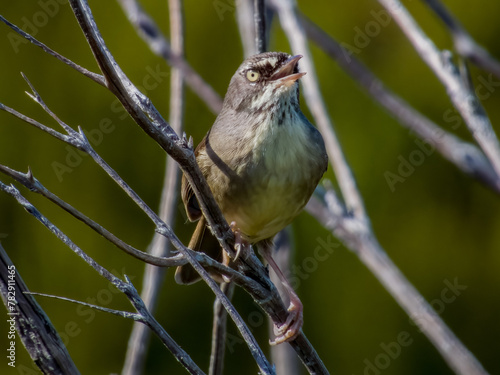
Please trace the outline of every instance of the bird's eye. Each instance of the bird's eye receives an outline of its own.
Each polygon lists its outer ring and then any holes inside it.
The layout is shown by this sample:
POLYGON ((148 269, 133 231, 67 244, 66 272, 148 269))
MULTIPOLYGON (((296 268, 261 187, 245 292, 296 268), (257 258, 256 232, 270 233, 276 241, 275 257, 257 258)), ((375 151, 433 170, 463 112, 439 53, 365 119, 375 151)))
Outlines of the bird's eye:
POLYGON ((246 78, 251 82, 255 82, 259 79, 260 75, 261 74, 254 70, 248 70, 246 74, 246 78))

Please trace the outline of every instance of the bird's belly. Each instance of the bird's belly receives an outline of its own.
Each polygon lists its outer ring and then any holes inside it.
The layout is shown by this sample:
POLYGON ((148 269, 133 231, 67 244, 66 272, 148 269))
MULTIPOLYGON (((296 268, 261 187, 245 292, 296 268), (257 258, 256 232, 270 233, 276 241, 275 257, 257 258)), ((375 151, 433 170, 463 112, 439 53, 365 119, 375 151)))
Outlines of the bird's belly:
POLYGON ((305 194, 295 187, 289 185, 269 183, 259 187, 253 187, 250 194, 236 194, 235 200, 238 201, 230 205, 231 210, 224 210, 224 215, 229 223, 234 222, 244 238, 249 242, 254 243, 272 237, 286 226, 299 214, 306 202, 305 197, 309 198, 309 193, 305 194))

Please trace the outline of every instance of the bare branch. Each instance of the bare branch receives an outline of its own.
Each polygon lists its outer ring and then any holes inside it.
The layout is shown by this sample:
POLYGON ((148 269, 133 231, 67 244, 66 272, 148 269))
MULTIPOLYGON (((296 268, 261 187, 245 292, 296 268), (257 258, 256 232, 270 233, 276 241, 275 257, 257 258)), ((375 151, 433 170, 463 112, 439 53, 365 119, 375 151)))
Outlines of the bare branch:
MULTIPOLYGON (((291 267, 292 259, 294 253, 291 227, 289 226, 278 233, 274 240, 273 259, 277 262, 278 266, 289 280, 292 275, 291 267)), ((290 346, 282 345, 273 345, 271 348, 271 359, 275 366, 278 374, 297 375, 301 374, 300 364, 297 357, 290 346)), ((278 289, 280 294, 284 300, 285 304, 289 304, 289 295, 276 273, 271 268, 270 273, 271 279, 278 289)), ((268 330, 270 338, 275 339, 273 323, 269 320, 269 325, 268 330)))
POLYGON ((406 312, 419 328, 429 339, 438 350, 448 364, 457 374, 470 375, 483 375, 488 374, 473 355, 459 340, 439 316, 405 277, 387 255, 369 229, 361 225, 356 219, 351 217, 345 212, 342 216, 338 215, 338 199, 328 190, 320 202, 315 195, 307 205, 307 210, 359 257, 368 269, 372 272, 386 289, 406 312))
POLYGON ((145 12, 136 0, 119 0, 119 2, 132 25, 136 28, 137 32, 155 54, 165 59, 167 63, 181 71, 186 82, 190 87, 207 105, 213 113, 218 114, 222 106, 222 101, 220 97, 182 57, 182 56, 172 50, 168 41, 163 35, 152 18, 145 12))
POLYGON ((137 313, 135 313, 107 308, 93 304, 88 303, 81 301, 76 300, 69 298, 42 293, 32 292, 25 292, 25 294, 33 295, 51 298, 55 299, 69 302, 89 307, 96 310, 103 312, 122 317, 122 318, 129 319, 143 323, 147 322, 144 317, 137 313))
MULTIPOLYGON (((214 302, 213 311, 212 342, 209 371, 209 375, 222 375, 223 373, 226 342, 227 324, 227 313, 220 301, 217 298, 214 302)), ((228 283, 222 283, 221 289, 231 301, 234 291, 234 285, 233 281, 228 283)))
POLYGON ((103 76, 92 72, 54 51, 44 44, 40 42, 32 36, 19 28, 5 19, 4 17, 0 15, 0 21, 4 22, 7 26, 11 27, 14 31, 29 41, 33 44, 41 48, 45 52, 51 55, 64 63, 82 74, 87 77, 91 79, 95 82, 103 86, 106 86, 105 81, 103 76))
POLYGON ((238 28, 239 28, 240 38, 243 46, 244 56, 248 57, 257 53, 256 50, 256 36, 255 21, 253 17, 254 0, 236 0, 235 4, 236 6, 236 12, 238 28))
POLYGON ((30 356, 37 365, 44 373, 58 375, 73 374, 77 375, 79 372, 51 321, 33 297, 28 294, 29 291, 21 276, 0 243, 0 293, 7 310, 7 320, 11 327, 15 326, 19 336, 30 356))
POLYGON ((404 126, 422 138, 465 173, 477 178, 498 193, 500 192, 500 180, 489 162, 481 151, 474 145, 464 141, 443 129, 415 109, 385 86, 367 67, 354 56, 348 54, 338 42, 309 20, 302 14, 298 14, 307 35, 327 53, 363 88, 404 126))
POLYGON ((455 107, 461 115, 468 127, 470 131, 491 163, 497 175, 500 176, 500 144, 492 127, 489 119, 487 115, 475 94, 461 78, 459 71, 448 56, 441 53, 419 26, 404 6, 399 0, 378 0, 389 12, 413 45, 417 52, 432 70, 445 87, 452 102, 455 107))
POLYGON ((461 24, 448 10, 439 0, 424 0, 427 4, 443 22, 449 30, 452 36, 456 51, 462 56, 468 59, 481 68, 492 73, 500 79, 500 64, 496 59, 492 57, 488 51, 478 44, 461 24))
POLYGON ((265 11, 264 0, 254 0, 254 7, 255 41, 256 49, 257 53, 261 53, 267 51, 266 40, 266 16, 265 11))

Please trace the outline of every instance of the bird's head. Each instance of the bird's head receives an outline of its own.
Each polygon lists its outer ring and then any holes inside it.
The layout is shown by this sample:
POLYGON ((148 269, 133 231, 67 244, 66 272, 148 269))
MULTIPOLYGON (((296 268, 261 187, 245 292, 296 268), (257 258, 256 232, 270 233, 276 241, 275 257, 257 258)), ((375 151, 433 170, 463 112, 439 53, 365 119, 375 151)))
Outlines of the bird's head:
POLYGON ((251 56, 242 63, 232 78, 225 98, 224 105, 238 112, 243 111, 247 111, 257 113, 264 111, 274 111, 280 109, 284 106, 293 105, 298 111, 298 105, 299 88, 297 80, 307 73, 298 71, 298 62, 302 55, 291 56, 285 53, 279 52, 267 52, 260 54, 251 56))

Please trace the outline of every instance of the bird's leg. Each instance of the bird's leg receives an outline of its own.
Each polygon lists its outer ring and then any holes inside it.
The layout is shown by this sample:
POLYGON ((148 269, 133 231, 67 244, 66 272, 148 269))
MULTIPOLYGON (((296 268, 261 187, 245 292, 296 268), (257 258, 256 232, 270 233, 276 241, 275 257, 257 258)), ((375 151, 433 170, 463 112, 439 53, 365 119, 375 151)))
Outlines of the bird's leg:
POLYGON ((286 277, 273 259, 271 253, 272 245, 264 244, 258 247, 261 255, 267 262, 275 272, 288 294, 289 298, 288 316, 284 324, 277 326, 275 323, 274 332, 276 336, 274 340, 270 341, 271 346, 294 340, 300 333, 303 323, 303 306, 298 296, 286 277))

